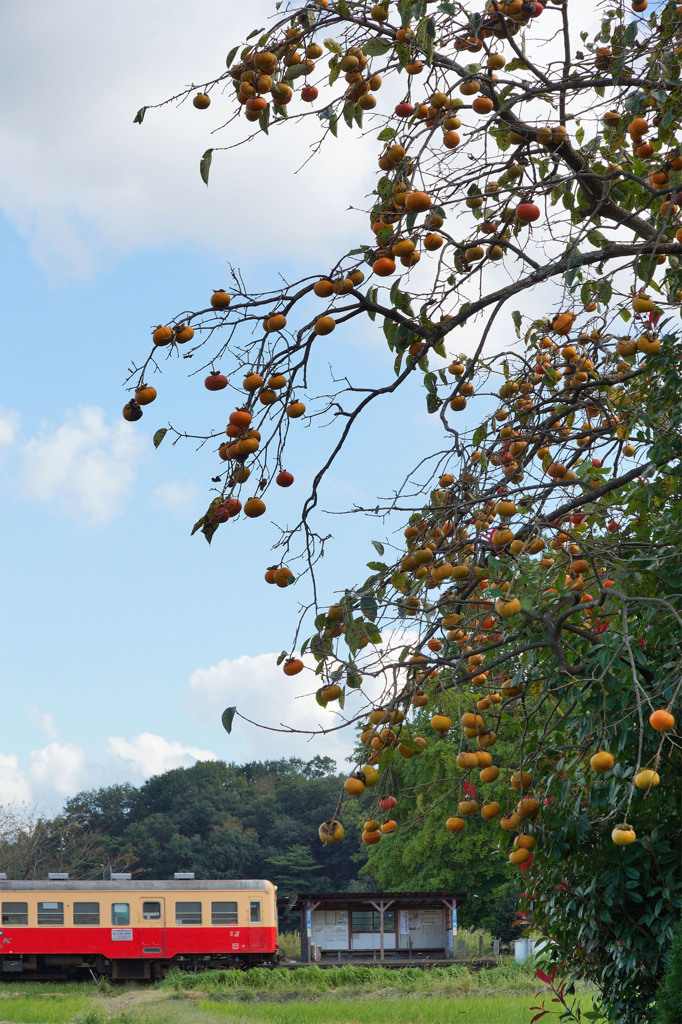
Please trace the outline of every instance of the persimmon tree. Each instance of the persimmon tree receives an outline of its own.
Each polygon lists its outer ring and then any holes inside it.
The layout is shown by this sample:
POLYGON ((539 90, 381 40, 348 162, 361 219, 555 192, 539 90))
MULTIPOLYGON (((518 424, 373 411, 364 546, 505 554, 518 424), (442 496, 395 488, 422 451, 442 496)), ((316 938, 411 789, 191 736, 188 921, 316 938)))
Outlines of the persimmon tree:
MULTIPOLYGON (((179 102, 220 106, 225 144, 204 152, 199 172, 207 185, 212 160, 255 134, 266 133, 273 148, 290 120, 308 119, 318 128, 313 155, 342 145, 345 132, 375 136, 378 170, 364 236, 331 267, 311 265, 309 276, 254 293, 236 268, 203 309, 166 313, 153 334, 151 351, 132 366, 125 417, 136 421, 157 393, 148 380, 180 354, 204 364, 207 389, 236 391, 235 408, 198 440, 215 446, 214 495, 194 528, 210 541, 218 530, 249 531, 248 519, 277 511, 277 487, 292 484, 284 459, 301 424, 331 425, 328 449, 318 428, 319 467, 296 524, 280 532, 266 582, 297 591, 306 610, 282 667, 287 676, 314 672, 318 703, 338 707, 339 726, 359 728, 358 765, 319 837, 333 843, 343 836, 344 801, 373 798, 362 838, 377 859, 410 828, 432 827, 434 805, 453 845, 473 814, 490 826, 491 857, 503 853, 525 870, 524 920, 549 938, 557 965, 597 984, 611 1020, 644 1022, 679 907, 680 881, 673 849, 681 831, 675 794, 681 760, 674 713, 681 683, 682 599, 680 497, 682 352, 677 325, 682 294, 682 153, 679 146, 681 21, 676 3, 549 3, 527 0, 483 3, 321 0, 304 6, 275 3, 271 23, 229 53, 226 70, 136 114, 179 102), (339 581, 339 591, 322 599, 314 571, 325 546, 316 519, 327 473, 345 448, 359 442, 358 427, 373 402, 400 398, 416 380, 423 386, 427 411, 442 425, 442 446, 416 467, 406 466, 392 500, 377 505, 378 514, 403 515, 404 535, 379 544, 363 582, 339 581), (348 332, 369 319, 386 340, 386 368, 370 388, 342 379, 331 396, 315 395, 308 383, 330 356, 325 335, 348 332), (410 760, 438 743, 455 744, 457 771, 420 781, 419 800, 409 798, 410 760)), ((154 443, 187 436, 181 422, 156 433, 154 443)), ((228 732, 238 710, 223 716, 228 732)))

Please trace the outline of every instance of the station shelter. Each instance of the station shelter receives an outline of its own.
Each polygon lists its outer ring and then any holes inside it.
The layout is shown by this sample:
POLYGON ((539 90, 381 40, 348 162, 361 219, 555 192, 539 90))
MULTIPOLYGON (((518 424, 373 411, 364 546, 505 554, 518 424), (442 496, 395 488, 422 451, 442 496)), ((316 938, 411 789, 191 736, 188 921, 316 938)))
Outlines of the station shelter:
POLYGON ((407 892, 347 893, 299 893, 278 900, 281 910, 301 910, 301 958, 302 962, 325 961, 346 962, 424 959, 433 960, 453 958, 457 947, 457 908, 468 898, 465 892, 407 892))

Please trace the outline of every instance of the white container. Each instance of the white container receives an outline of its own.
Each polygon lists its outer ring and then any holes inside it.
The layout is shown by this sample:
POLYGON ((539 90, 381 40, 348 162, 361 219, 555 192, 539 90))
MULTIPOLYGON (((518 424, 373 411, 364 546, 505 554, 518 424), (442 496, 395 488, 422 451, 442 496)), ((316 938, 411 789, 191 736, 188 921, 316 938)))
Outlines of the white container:
POLYGON ((525 963, 533 953, 535 942, 535 940, 525 938, 514 940, 514 957, 516 962, 521 963, 525 963))

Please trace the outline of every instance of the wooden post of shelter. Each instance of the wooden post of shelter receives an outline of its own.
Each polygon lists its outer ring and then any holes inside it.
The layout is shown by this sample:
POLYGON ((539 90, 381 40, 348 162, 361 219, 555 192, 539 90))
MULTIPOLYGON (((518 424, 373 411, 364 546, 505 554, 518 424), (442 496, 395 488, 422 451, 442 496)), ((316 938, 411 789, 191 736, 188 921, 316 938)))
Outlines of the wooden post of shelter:
POLYGON ((450 921, 452 933, 452 956, 454 959, 457 955, 457 937, 458 933, 457 918, 457 900, 443 898, 442 901, 445 906, 450 912, 450 921))
POLYGON ((380 961, 384 962, 384 912, 393 904, 394 900, 381 900, 377 902, 372 901, 371 905, 380 912, 380 961))
POLYGON ((312 911, 318 906, 319 901, 312 902, 307 900, 301 907, 301 961, 310 964, 312 961, 312 948, 311 939, 312 935, 311 924, 311 919, 312 911))

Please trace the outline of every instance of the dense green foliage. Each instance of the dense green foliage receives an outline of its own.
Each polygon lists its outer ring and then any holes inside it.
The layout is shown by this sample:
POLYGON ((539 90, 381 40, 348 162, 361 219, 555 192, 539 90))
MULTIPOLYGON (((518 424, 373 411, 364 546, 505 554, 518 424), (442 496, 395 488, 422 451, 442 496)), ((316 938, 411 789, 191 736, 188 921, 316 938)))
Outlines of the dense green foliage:
POLYGON ((310 844, 310 836, 336 796, 340 780, 333 760, 319 757, 307 763, 297 759, 237 765, 216 761, 200 762, 189 768, 177 768, 149 779, 138 788, 128 783, 80 793, 67 801, 64 811, 51 823, 40 821, 0 841, 0 863, 14 877, 44 877, 48 870, 70 870, 74 877, 107 877, 109 868, 133 871, 138 878, 167 878, 181 870, 193 870, 198 878, 267 877, 278 883, 283 894, 299 890, 344 890, 357 875, 353 849, 346 844, 326 848, 310 844), (36 834, 42 844, 36 856, 36 834))
POLYGON ((674 937, 665 960, 665 971, 656 995, 656 1005, 655 1024, 678 1024, 682 1017, 682 920, 677 925, 674 937))

